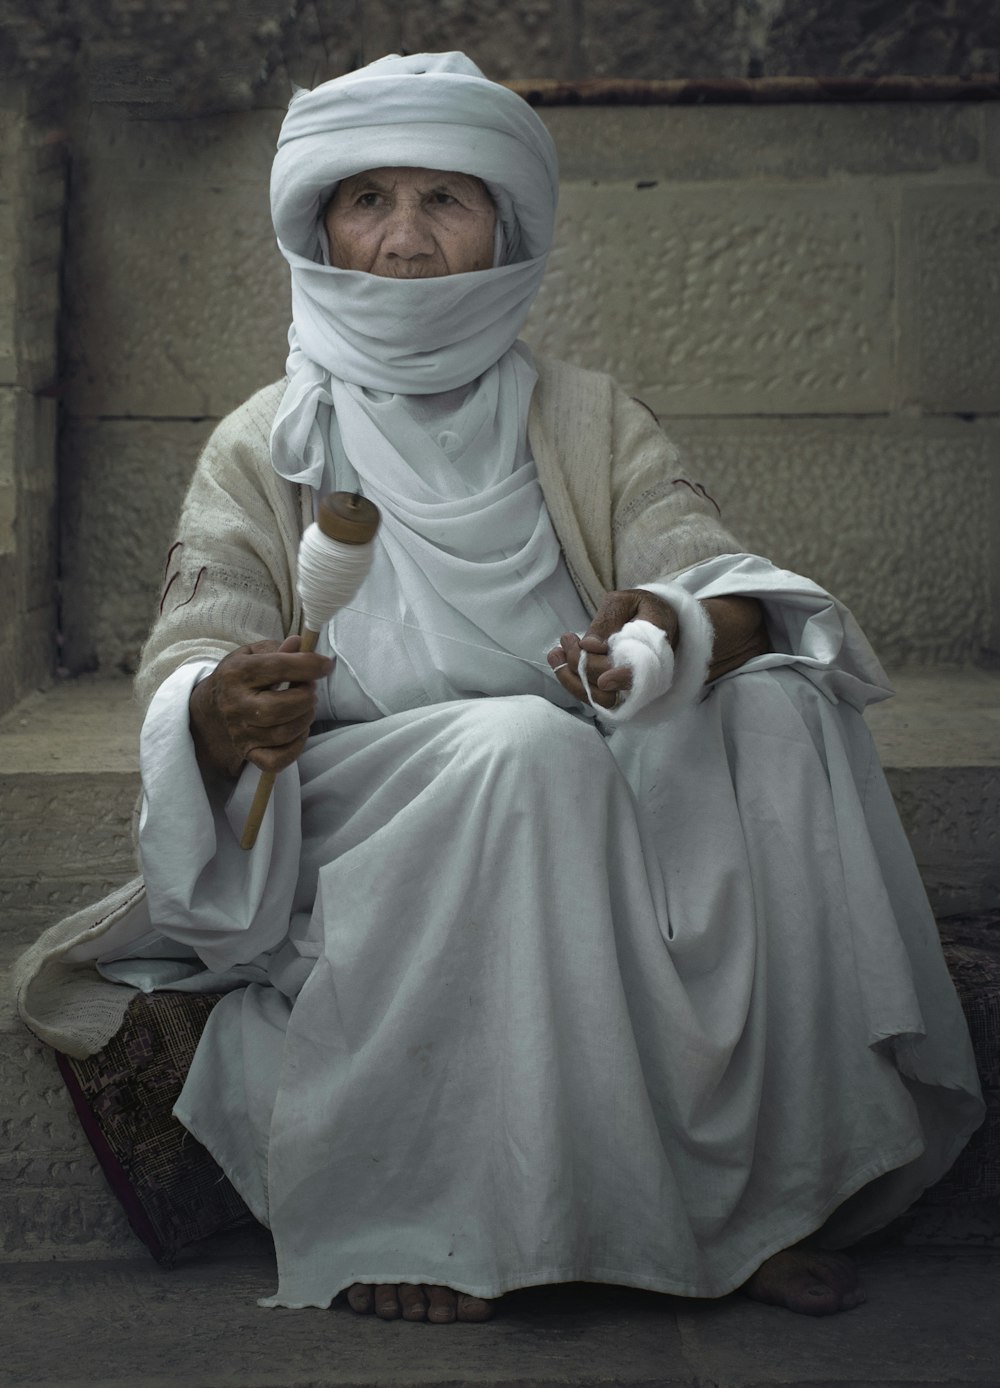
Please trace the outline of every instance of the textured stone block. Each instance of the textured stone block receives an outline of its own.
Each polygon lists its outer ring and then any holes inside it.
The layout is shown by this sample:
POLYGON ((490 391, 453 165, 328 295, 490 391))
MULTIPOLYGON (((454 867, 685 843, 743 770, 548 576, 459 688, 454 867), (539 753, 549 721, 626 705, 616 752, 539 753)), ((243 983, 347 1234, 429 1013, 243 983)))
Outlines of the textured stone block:
POLYGON ((983 108, 982 117, 984 123, 985 137, 985 161, 987 171, 994 176, 1000 176, 1000 105, 993 103, 986 103, 983 108))
POLYGON ((39 131, 20 109, 0 110, 0 166, 4 170, 0 191, 0 384, 18 384, 34 391, 53 382, 56 367, 59 285, 65 181, 63 163, 43 142, 39 131))
POLYGON ((40 1169, 35 1186, 17 1183, 0 1185, 0 1254, 4 1261, 73 1260, 116 1258, 134 1258, 142 1255, 143 1249, 128 1225, 124 1212, 98 1170, 94 1172, 93 1181, 83 1188, 66 1182, 60 1163, 54 1163, 50 1170, 40 1169))
POLYGON ((215 422, 211 419, 198 421, 162 420, 79 421, 64 437, 62 455, 63 499, 62 524, 64 663, 72 670, 100 668, 106 673, 132 672, 159 602, 166 552, 173 539, 179 506, 199 453, 215 422))
POLYGON ((17 386, 0 387, 0 590, 0 644, 9 652, 0 674, 0 713, 12 706, 20 695, 50 676, 54 664, 56 609, 55 401, 38 397, 17 386))
POLYGON ((902 258, 900 320, 905 401, 929 410, 983 412, 1000 410, 1000 228, 1000 183, 952 187, 944 197, 940 188, 907 188, 903 193, 902 258))
POLYGON ((754 7, 766 15, 766 37, 760 72, 767 75, 853 76, 868 77, 897 74, 934 75, 993 72, 1000 66, 995 0, 964 0, 961 5, 930 3, 926 0, 887 5, 877 0, 804 0, 777 0, 766 6, 754 7))
POLYGON ((616 0, 612 5, 586 0, 582 8, 581 60, 583 72, 588 76, 622 76, 654 79, 688 77, 734 77, 747 75, 750 61, 759 43, 751 8, 728 0, 699 0, 696 19, 684 7, 673 4, 651 4, 646 0, 616 0))
POLYGON ((563 181, 610 181, 663 179, 676 181, 753 180, 763 178, 814 179, 846 174, 863 176, 967 170, 977 167, 983 151, 983 108, 957 103, 928 104, 876 103, 855 105, 823 104, 796 106, 674 106, 542 107, 538 111, 556 142, 563 181))
POLYGON ((889 216, 877 193, 840 189, 729 187, 568 189, 562 202, 556 248, 526 335, 536 347, 588 367, 607 370, 635 392, 678 413, 747 414, 881 411, 892 397, 893 347, 891 325, 892 256, 889 216))
POLYGON ((231 117, 202 122, 108 122, 83 163, 76 215, 79 232, 70 249, 67 333, 71 409, 81 415, 205 417, 227 413, 261 385, 282 375, 287 348, 290 297, 287 266, 276 249, 269 214, 267 183, 277 119, 269 111, 240 121, 231 117))
MULTIPOLYGON (((568 77, 575 76, 578 38, 575 28, 575 7, 570 0, 477 0, 474 5, 465 0, 419 0, 401 6, 400 52, 418 52, 461 49, 493 80, 535 76, 568 77)), ((392 51, 383 45, 381 52, 392 51)))
POLYGON ((3 177, 0 181, 0 384, 13 385, 17 380, 16 324, 17 316, 18 251, 20 247, 18 221, 23 212, 20 195, 19 159, 25 124, 20 112, 0 109, 0 166, 3 170, 3 177))
POLYGON ((750 548, 825 585, 852 608, 882 659, 890 665, 974 662, 989 643, 1000 595, 995 591, 992 568, 997 545, 996 473, 1000 434, 993 424, 901 419, 890 421, 704 421, 664 419, 664 428, 679 443, 688 469, 719 500, 725 520, 750 548))
MULTIPOLYGON (((16 549, 15 527, 17 512, 16 429, 15 418, 18 392, 15 387, 0 387, 0 555, 13 555, 16 549)), ((11 611, 12 604, 8 602, 4 619, 5 624, 13 615, 11 611)))
POLYGON ((22 1027, 0 1035, 0 1139, 7 1165, 0 1168, 0 1179, 24 1174, 11 1169, 10 1157, 24 1162, 39 1156, 68 1159, 90 1158, 90 1150, 51 1051, 22 1027))
MULTIPOLYGON (((116 772, 104 768, 99 739, 84 740, 84 747, 92 754, 89 769, 65 774, 49 768, 40 754, 36 771, 0 774, 0 841, 4 845, 0 866, 0 964, 9 964, 45 929, 84 906, 99 900, 137 873, 132 826, 139 790, 138 771, 116 772)), ((77 742, 71 714, 65 726, 52 737, 55 744, 77 742)), ((126 731, 133 761, 137 752, 137 739, 126 731)), ((110 702, 107 715, 109 723, 119 716, 110 702)), ((3 737, 3 751, 12 751, 12 737, 3 737)))
POLYGON ((891 768, 886 775, 935 914, 943 915, 994 908, 1000 897, 1000 776, 996 768, 952 767, 944 768, 891 768))

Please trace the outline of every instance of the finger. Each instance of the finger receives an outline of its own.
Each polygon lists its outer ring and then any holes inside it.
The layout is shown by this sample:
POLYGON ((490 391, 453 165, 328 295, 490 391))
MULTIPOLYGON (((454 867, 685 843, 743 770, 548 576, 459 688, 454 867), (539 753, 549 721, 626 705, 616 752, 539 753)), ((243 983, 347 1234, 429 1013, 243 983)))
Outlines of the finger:
MULTIPOLYGON (((581 656, 586 654, 587 658, 585 669, 591 688, 592 702, 606 708, 614 707, 617 695, 617 684, 611 692, 607 692, 597 685, 597 680, 612 668, 610 660, 604 655, 586 652, 580 639, 574 633, 565 633, 561 641, 567 658, 567 667, 558 671, 556 676, 567 692, 584 704, 591 702, 578 672, 581 656)), ((616 677, 621 680, 623 675, 616 677)))
POLYGON ((297 684, 311 683, 327 677, 333 668, 333 660, 317 653, 287 652, 265 654, 248 656, 238 664, 234 663, 231 674, 234 680, 247 687, 262 690, 282 683, 297 684))
POLYGON ((633 682, 633 671, 628 665, 613 666, 599 675, 594 683, 598 689, 606 693, 612 693, 623 692, 631 689, 633 682))
POLYGON ((400 1284, 397 1291, 403 1319, 411 1321, 424 1321, 427 1317, 427 1299, 424 1288, 420 1285, 400 1284))
POLYGON ((304 737, 293 743, 279 748, 251 746, 243 754, 243 760, 253 765, 259 769, 276 775, 298 760, 309 738, 304 737))
POLYGON ((235 717, 241 719, 248 730, 277 729, 307 720, 311 723, 317 703, 317 696, 313 684, 289 686, 287 690, 275 690, 269 689, 257 692, 245 691, 240 699, 234 700, 233 713, 235 717))

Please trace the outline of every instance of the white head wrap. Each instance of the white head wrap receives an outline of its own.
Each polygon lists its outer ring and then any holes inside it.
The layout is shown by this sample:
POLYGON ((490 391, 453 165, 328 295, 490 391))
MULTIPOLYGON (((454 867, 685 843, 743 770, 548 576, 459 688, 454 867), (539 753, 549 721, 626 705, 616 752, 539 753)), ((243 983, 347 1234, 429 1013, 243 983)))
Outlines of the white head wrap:
POLYGON ((280 250, 291 266, 293 319, 287 368, 290 383, 271 434, 273 463, 281 475, 317 486, 325 452, 322 406, 330 406, 330 377, 357 386, 412 395, 445 392, 473 380, 498 361, 517 339, 541 280, 551 242, 558 189, 558 168, 551 137, 530 106, 508 89, 488 80, 464 54, 449 53, 389 57, 294 97, 281 129, 271 182, 272 215, 280 250), (488 270, 430 279, 398 280, 323 265, 321 216, 332 190, 342 179, 374 167, 421 167, 461 172, 482 178, 495 198, 504 230, 506 264, 488 270))
MULTIPOLYGON (((527 443, 527 410, 536 377, 528 350, 516 342, 543 275, 552 237, 559 179, 554 147, 542 122, 519 96, 486 78, 462 53, 449 53, 391 57, 294 97, 281 130, 271 181, 272 215, 280 249, 291 267, 293 316, 287 371, 289 382, 271 434, 272 461, 279 475, 317 488, 359 486, 383 511, 372 568, 354 602, 335 617, 331 637, 337 656, 332 692, 339 716, 371 716, 352 703, 359 686, 382 712, 469 693, 525 691, 528 666, 577 614, 580 603, 563 568, 527 443), (331 267, 327 262, 322 213, 339 181, 368 169, 399 166, 455 171, 481 178, 492 193, 502 226, 502 253, 493 269, 409 281, 331 267)), ((530 677, 539 688, 558 687, 545 665, 530 677)))

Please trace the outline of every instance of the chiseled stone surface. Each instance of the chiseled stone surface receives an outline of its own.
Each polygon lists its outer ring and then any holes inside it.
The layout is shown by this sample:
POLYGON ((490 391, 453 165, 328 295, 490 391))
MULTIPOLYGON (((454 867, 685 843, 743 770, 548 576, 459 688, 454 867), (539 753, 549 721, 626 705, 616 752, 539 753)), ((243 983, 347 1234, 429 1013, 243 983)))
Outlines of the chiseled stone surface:
POLYGON ((37 394, 55 384, 65 178, 60 136, 45 132, 29 119, 27 93, 17 81, 6 83, 0 109, 0 363, 0 607, 0 714, 28 689, 50 677, 54 663, 55 603, 55 447, 56 401, 37 394))
POLYGON ((672 412, 714 415, 877 411, 888 408, 892 397, 893 349, 891 324, 892 244, 889 210, 880 191, 783 186, 652 188, 567 187, 561 205, 557 243, 526 334, 536 347, 588 367, 607 370, 629 388, 672 412))
POLYGON ((23 903, 30 907, 47 905, 43 893, 56 887, 62 879, 98 881, 115 876, 131 852, 131 818, 138 788, 137 774, 105 773, 96 768, 89 774, 64 775, 39 772, 34 775, 0 776, 0 832, 5 846, 2 882, 11 884, 20 878, 35 891, 23 903), (100 795, 95 797, 95 771, 100 775, 100 795))
POLYGON ((494 80, 533 76, 568 77, 575 75, 579 41, 574 24, 575 6, 571 0, 477 0, 473 5, 467 0, 418 0, 399 6, 399 52, 449 51, 459 47, 494 80))
POLYGON ((56 590, 56 502, 55 463, 57 406, 55 400, 42 398, 19 386, 0 386, 0 594, 0 650, 6 651, 0 671, 0 714, 28 690, 50 678, 55 661, 56 590))
POLYGON ((46 134, 29 118, 27 96, 14 83, 10 102, 0 107, 0 163, 4 171, 0 197, 0 382, 37 390, 53 384, 56 369, 60 263, 63 241, 64 166, 59 139, 46 134))
POLYGON ((987 908, 1000 900, 1000 779, 995 768, 957 766, 932 769, 892 767, 888 772, 889 784, 936 914, 944 915, 987 908))
POLYGON ((943 199, 939 188, 909 187, 902 192, 902 268, 900 302, 901 343, 905 400, 932 411, 1000 411, 1000 252, 1000 186, 999 182, 955 187, 943 199))
POLYGON ((720 421, 663 418, 665 430, 679 443, 688 471, 703 482, 722 507, 724 518, 750 549, 821 582, 852 608, 884 662, 890 665, 957 663, 978 660, 989 643, 1000 595, 993 590, 997 506, 995 483, 1000 434, 994 423, 918 419, 775 421, 744 419, 720 421))
POLYGON ((26 1031, 11 1015, 6 976, 2 974, 4 1023, 0 1031, 0 1262, 53 1258, 60 1259, 135 1256, 138 1246, 119 1204, 109 1188, 80 1125, 50 1050, 26 1031))
POLYGON ((766 14, 767 32, 762 74, 867 77, 895 74, 989 73, 1000 68, 1000 41, 994 0, 963 0, 959 5, 940 0, 906 0, 886 6, 881 0, 770 0, 756 8, 766 14))
POLYGON ((202 123, 106 122, 83 157, 74 220, 78 231, 69 248, 66 336, 71 408, 76 415, 218 417, 239 404, 252 390, 283 374, 290 308, 287 266, 276 248, 269 213, 267 184, 276 121, 270 112, 247 117, 245 127, 231 117, 202 123), (95 352, 95 340, 114 347, 95 352))
POLYGON ((995 176, 1000 176, 1000 103, 987 103, 983 112, 983 117, 985 132, 985 160, 987 171, 995 176))
POLYGON ((762 178, 814 179, 842 175, 862 176, 937 173, 951 177, 967 176, 983 156, 986 106, 956 103, 929 104, 883 103, 786 106, 656 106, 542 107, 537 110, 556 142, 563 183, 594 180, 750 181, 762 178))
POLYGON ((686 8, 670 4, 651 4, 646 0, 617 0, 611 5, 583 0, 580 48, 584 72, 589 76, 624 76, 653 79, 680 77, 736 77, 748 74, 748 64, 764 35, 753 22, 758 8, 735 3, 731 0, 699 0, 696 22, 685 22, 686 8))
POLYGON ((10 1269, 5 1292, 9 1330, 0 1375, 3 1388, 85 1388, 126 1384, 128 1388, 217 1388, 224 1383, 253 1388, 346 1388, 350 1385, 489 1385, 493 1388, 591 1388, 594 1384, 673 1388, 758 1388, 779 1383, 787 1388, 915 1388, 953 1388, 994 1384, 1000 1332, 988 1311, 1000 1280, 1000 1255, 981 1251, 942 1252, 893 1248, 862 1252, 859 1263, 869 1302, 855 1311, 819 1321, 733 1296, 708 1303, 619 1288, 583 1285, 530 1289, 507 1295, 495 1320, 485 1325, 426 1326, 355 1316, 342 1304, 329 1311, 264 1311, 255 1302, 275 1284, 274 1260, 262 1241, 224 1238, 205 1244, 168 1272, 148 1261, 88 1266, 38 1263, 10 1269))
POLYGON ((133 672, 159 600, 167 552, 175 534, 176 520, 190 474, 216 420, 124 420, 77 420, 63 440, 62 552, 64 572, 73 576, 63 592, 64 664, 73 671, 100 668, 105 674, 133 672))

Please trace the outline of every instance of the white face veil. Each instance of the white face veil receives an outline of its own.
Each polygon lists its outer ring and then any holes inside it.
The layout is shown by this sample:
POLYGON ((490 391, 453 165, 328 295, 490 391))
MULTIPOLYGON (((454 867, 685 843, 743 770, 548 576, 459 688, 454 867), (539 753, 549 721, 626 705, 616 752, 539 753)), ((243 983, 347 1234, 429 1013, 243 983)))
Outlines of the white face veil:
MULTIPOLYGON (((372 716, 374 708, 352 699, 347 674, 382 713, 455 696, 524 691, 525 661, 533 662, 583 612, 564 570, 527 447, 527 411, 536 377, 529 352, 517 339, 541 281, 552 240, 559 172, 551 138, 534 111, 510 90, 487 80, 464 54, 392 56, 293 98, 280 133, 271 182, 272 215, 280 249, 291 267, 293 317, 287 371, 289 382, 271 434, 272 462, 279 475, 318 489, 360 487, 383 511, 375 561, 355 604, 381 620, 344 609, 334 621, 331 639, 336 655, 334 701, 337 717, 372 716), (503 231, 503 264, 477 272, 414 280, 382 277, 328 265, 321 218, 332 191, 342 179, 372 168, 401 166, 461 172, 482 179, 494 197, 503 231)), ((532 689, 563 701, 546 667, 528 681, 532 689)))

